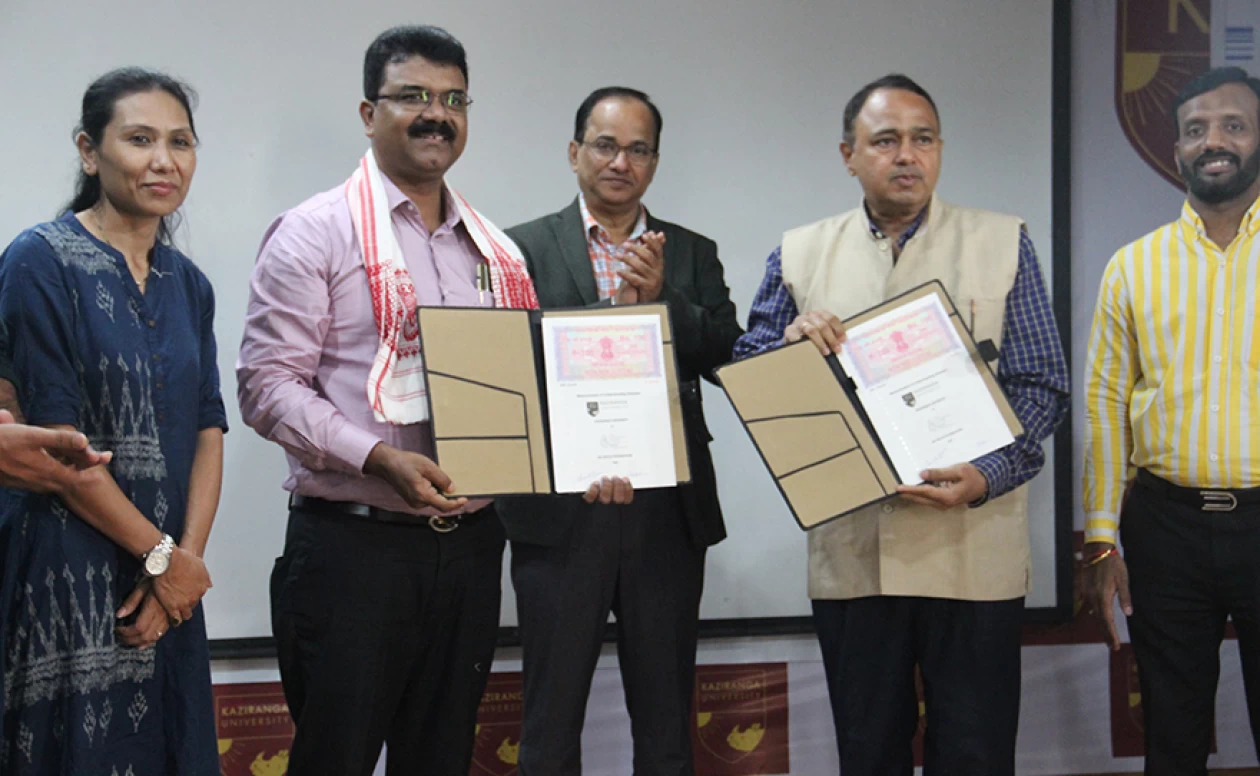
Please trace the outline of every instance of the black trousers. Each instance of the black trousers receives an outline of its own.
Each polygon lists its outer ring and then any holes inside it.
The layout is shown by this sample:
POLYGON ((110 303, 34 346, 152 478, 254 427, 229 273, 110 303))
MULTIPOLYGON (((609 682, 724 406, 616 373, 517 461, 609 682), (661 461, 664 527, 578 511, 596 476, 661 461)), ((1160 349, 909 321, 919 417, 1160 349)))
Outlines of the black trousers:
POLYGON ((910 776, 914 770, 912 745, 919 714, 913 668, 920 666, 926 707, 924 776, 1013 776, 1020 700, 1021 665, 1020 634, 1025 599, 985 602, 909 597, 877 596, 847 600, 813 600, 814 620, 824 660, 843 776, 910 776))
POLYGON ((578 519, 566 545, 551 547, 512 543, 512 580, 516 592, 523 652, 524 716, 519 762, 520 776, 576 776, 581 773, 581 735, 591 683, 610 611, 616 614, 619 661, 633 738, 633 773, 637 776, 689 776, 693 771, 689 718, 692 702, 699 602, 702 589, 705 552, 690 542, 674 490, 637 491, 630 506, 594 506, 588 518, 578 519))
POLYGON ((297 728, 287 771, 294 776, 371 774, 385 742, 389 776, 467 776, 471 763, 477 711, 493 659, 499 621, 501 568, 505 540, 501 524, 491 506, 468 518, 453 532, 439 535, 423 520, 405 524, 379 522, 366 518, 291 510, 283 556, 277 560, 271 583, 272 618, 283 688, 297 728))
POLYGON ((1253 739, 1260 750, 1260 572, 1260 506, 1241 507, 1233 512, 1209 512, 1171 500, 1152 488, 1144 473, 1129 493, 1122 513, 1121 536, 1130 578, 1133 612, 1127 623, 1138 666, 1145 735, 1146 758, 1145 773, 1162 776, 1204 774, 1212 740, 1220 651, 1228 616, 1234 618, 1253 739))

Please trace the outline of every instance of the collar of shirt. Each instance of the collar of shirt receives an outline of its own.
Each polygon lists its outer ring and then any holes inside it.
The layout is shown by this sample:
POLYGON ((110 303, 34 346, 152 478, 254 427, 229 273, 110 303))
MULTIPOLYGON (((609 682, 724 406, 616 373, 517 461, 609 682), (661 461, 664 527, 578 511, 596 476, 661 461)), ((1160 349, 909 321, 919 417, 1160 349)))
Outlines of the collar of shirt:
MULTIPOLYGON (((590 213, 585 202, 584 195, 579 192, 579 205, 588 245, 594 240, 600 240, 611 245, 611 238, 609 234, 590 213)), ((647 208, 640 203, 639 216, 634 228, 626 241, 635 240, 646 231, 647 208)))
MULTIPOLYGON (((930 207, 930 202, 918 214, 906 230, 898 239, 896 248, 899 253, 908 241, 914 236, 923 223, 930 207)), ((866 202, 864 198, 863 203, 863 210, 866 217, 871 234, 876 239, 885 239, 886 235, 874 222, 866 202)))
MULTIPOLYGON (((1206 229, 1200 216, 1187 199, 1183 204, 1180 220, 1196 233, 1204 242, 1211 243, 1206 234, 1206 229)), ((1248 209, 1239 225, 1238 234, 1253 237, 1260 229, 1260 197, 1248 209)), ((1223 251, 1227 246, 1219 246, 1223 251)))
MULTIPOLYGON (((381 175, 383 187, 386 193, 388 207, 391 214, 400 208, 414 216, 415 221, 421 231, 427 235, 427 230, 416 206, 404 192, 386 175, 381 175)), ((434 235, 446 231, 453 230, 462 220, 458 209, 455 205, 453 196, 447 186, 443 182, 443 203, 445 210, 443 223, 435 230, 434 235)))

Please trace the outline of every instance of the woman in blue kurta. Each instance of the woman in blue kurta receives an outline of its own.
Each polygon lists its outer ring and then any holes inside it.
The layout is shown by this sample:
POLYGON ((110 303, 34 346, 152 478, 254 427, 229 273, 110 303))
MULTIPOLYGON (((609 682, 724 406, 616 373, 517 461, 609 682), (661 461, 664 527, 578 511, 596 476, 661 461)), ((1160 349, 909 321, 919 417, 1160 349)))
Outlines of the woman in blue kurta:
POLYGON ((225 418, 217 371, 212 288, 203 273, 170 244, 167 221, 183 201, 195 166, 195 135, 186 88, 159 74, 127 68, 99 78, 84 95, 82 131, 77 138, 83 167, 79 191, 65 216, 22 232, 0 257, 0 318, 9 329, 20 402, 30 424, 81 429, 96 448, 113 451, 113 460, 81 484, 51 495, 0 489, 0 669, 3 673, 0 773, 141 776, 152 774, 218 774, 206 630, 199 601, 210 581, 201 559, 219 498, 225 418))

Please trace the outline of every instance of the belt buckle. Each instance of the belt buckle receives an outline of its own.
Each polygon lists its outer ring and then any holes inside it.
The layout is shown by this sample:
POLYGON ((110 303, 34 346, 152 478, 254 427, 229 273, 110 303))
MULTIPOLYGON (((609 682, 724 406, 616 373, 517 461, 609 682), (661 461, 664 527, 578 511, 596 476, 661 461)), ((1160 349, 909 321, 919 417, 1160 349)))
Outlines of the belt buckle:
POLYGON ((451 519, 445 518, 439 515, 431 515, 428 521, 429 527, 436 532, 445 534, 456 530, 459 526, 459 522, 458 518, 451 519))
POLYGON ((1202 511, 1226 512, 1231 512, 1235 510, 1238 504, 1237 498, 1233 493, 1226 491, 1203 490, 1198 493, 1203 500, 1202 511))

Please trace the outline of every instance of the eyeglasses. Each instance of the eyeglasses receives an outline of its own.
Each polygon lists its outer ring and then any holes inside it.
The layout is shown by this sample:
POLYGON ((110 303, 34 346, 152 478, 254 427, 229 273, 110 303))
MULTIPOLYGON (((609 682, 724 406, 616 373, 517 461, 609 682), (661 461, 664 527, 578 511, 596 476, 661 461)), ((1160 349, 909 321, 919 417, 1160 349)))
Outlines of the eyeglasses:
POLYGON ((392 100, 405 110, 418 112, 430 106, 435 99, 443 107, 451 111, 461 113, 466 112, 473 101, 466 92, 459 90, 437 92, 424 88, 413 90, 391 95, 378 94, 374 101, 387 100, 392 100))
POLYGON ((623 146, 606 137, 601 137, 591 142, 581 141, 580 145, 586 146, 596 159, 606 163, 611 162, 624 150, 630 163, 639 167, 645 167, 657 156, 657 152, 644 142, 636 142, 629 145, 623 146))

